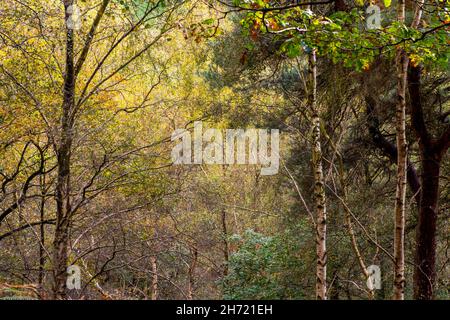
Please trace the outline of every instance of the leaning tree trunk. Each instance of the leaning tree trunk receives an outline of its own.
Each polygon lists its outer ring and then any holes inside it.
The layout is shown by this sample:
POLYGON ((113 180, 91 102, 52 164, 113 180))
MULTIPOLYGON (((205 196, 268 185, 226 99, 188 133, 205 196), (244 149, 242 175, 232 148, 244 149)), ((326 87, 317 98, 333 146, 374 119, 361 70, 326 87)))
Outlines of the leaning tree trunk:
MULTIPOLYGON (((53 289, 53 299, 64 299, 66 295, 66 280, 67 256, 68 236, 70 225, 71 214, 70 189, 70 168, 73 127, 72 114, 74 109, 75 89, 74 54, 74 31, 67 26, 66 31, 66 63, 64 79, 64 86, 60 132, 57 143, 57 156, 58 172, 56 184, 56 224, 53 245, 53 274, 54 278, 53 289)), ((66 22, 70 17, 69 7, 73 5, 73 0, 64 0, 66 22)))
POLYGON ((317 94, 317 76, 316 53, 314 49, 309 55, 309 81, 308 98, 309 106, 313 114, 312 121, 312 137, 313 141, 312 152, 312 162, 314 174, 314 196, 316 216, 317 221, 316 226, 316 253, 317 257, 316 276, 316 298, 319 300, 327 300, 327 288, 326 277, 327 261, 326 238, 326 209, 324 183, 323 170, 322 165, 321 134, 320 119, 316 104, 317 94))

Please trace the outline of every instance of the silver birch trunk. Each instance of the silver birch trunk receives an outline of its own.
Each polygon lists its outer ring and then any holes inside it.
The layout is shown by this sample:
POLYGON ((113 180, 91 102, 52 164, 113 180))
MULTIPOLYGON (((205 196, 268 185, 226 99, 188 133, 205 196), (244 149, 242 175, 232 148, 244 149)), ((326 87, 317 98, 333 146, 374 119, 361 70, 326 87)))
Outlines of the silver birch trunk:
MULTIPOLYGON (((404 300, 405 277, 404 273, 405 269, 404 246, 405 220, 405 209, 407 178, 407 152, 406 129, 406 94, 407 78, 408 58, 404 50, 398 46, 396 57, 397 81, 397 92, 396 121, 396 141, 398 153, 397 162, 396 200, 395 203, 395 220, 394 243, 394 300, 404 300)), ((397 10, 398 21, 403 24, 405 20, 405 0, 399 0, 397 10)))
POLYGON ((316 273, 316 298, 319 300, 327 300, 327 294, 326 270, 327 264, 326 235, 326 210, 323 169, 322 166, 321 133, 320 119, 316 104, 317 96, 317 76, 316 53, 314 49, 309 55, 308 85, 309 83, 308 98, 309 106, 313 114, 312 121, 312 162, 314 174, 314 196, 316 219, 316 254, 317 258, 316 273))

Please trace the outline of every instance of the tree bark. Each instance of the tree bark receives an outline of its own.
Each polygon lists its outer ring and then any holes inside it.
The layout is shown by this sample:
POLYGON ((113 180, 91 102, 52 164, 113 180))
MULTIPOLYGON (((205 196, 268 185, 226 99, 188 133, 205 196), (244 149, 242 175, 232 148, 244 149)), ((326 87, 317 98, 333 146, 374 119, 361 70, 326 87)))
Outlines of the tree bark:
MULTIPOLYGON (((441 160, 448 147, 448 141, 446 141, 446 132, 438 142, 433 142, 429 135, 428 131, 425 124, 421 102, 420 82, 422 69, 418 66, 410 66, 408 75, 409 77, 409 90, 411 101, 412 124, 415 132, 418 137, 422 170, 421 180, 422 190, 421 188, 418 222, 416 233, 416 244, 414 280, 414 298, 428 300, 433 299, 434 295, 433 291, 436 277, 435 265, 436 245, 436 226, 438 209, 439 189, 439 181, 441 160)), ((420 0, 416 6, 412 27, 417 28, 420 22, 424 0, 420 0)))
POLYGON ((313 142, 312 151, 312 162, 314 174, 314 197, 316 216, 317 221, 316 226, 316 254, 317 258, 316 275, 316 298, 319 300, 327 300, 327 285, 326 278, 327 260, 326 237, 326 206, 322 163, 321 132, 320 119, 316 104, 317 94, 317 76, 316 53, 313 48, 309 56, 308 84, 309 82, 308 98, 309 106, 313 114, 312 119, 312 138, 313 142))
POLYGON ((436 253, 436 228, 438 209, 440 168, 443 156, 449 147, 450 127, 447 128, 439 139, 433 139, 430 135, 425 124, 421 99, 421 76, 422 68, 419 66, 410 66, 408 72, 409 81, 408 85, 411 101, 411 106, 412 126, 419 142, 420 157, 421 163, 421 187, 419 211, 418 224, 416 231, 416 246, 414 280, 414 298, 419 299, 428 300, 433 299, 434 295, 433 291, 436 277, 435 265, 436 253))
MULTIPOLYGON (((401 48, 397 48, 396 62, 397 74, 397 89, 396 126, 397 162, 396 197, 395 206, 395 220, 394 243, 394 300, 404 300, 405 277, 404 273, 405 269, 404 245, 405 221, 405 207, 406 197, 407 175, 407 152, 406 129, 406 97, 407 75, 408 59, 405 51, 401 48)), ((398 21, 403 24, 405 20, 405 0, 399 0, 397 9, 398 21)))
MULTIPOLYGON (((223 276, 227 276, 229 272, 229 250, 228 233, 227 216, 227 212, 225 207, 223 207, 221 211, 221 223, 222 227, 223 247, 223 253, 224 261, 223 272, 223 276)), ((226 166, 222 166, 222 175, 225 180, 226 177, 226 166)))
MULTIPOLYGON (((66 26, 66 60, 61 121, 61 125, 56 153, 57 153, 58 172, 56 184, 56 224, 53 245, 53 273, 54 277, 53 290, 53 299, 64 299, 66 296, 66 279, 67 257, 68 236, 70 225, 71 213, 70 188, 70 177, 71 151, 73 136, 73 115, 75 100, 75 79, 74 56, 74 30, 66 26)), ((71 17, 68 8, 73 5, 74 0, 64 0, 66 22, 71 17)))
POLYGON ((45 176, 41 176, 40 179, 41 196, 40 207, 40 232, 39 255, 39 265, 38 284, 40 295, 43 296, 44 290, 44 276, 45 276, 44 272, 45 264, 46 260, 44 247, 45 245, 45 227, 44 223, 45 219, 45 203, 46 199, 45 180, 45 176))
POLYGON ((416 236, 416 255, 415 259, 416 264, 414 276, 414 299, 428 300, 433 299, 433 291, 436 277, 435 268, 436 244, 436 227, 438 207, 439 188, 440 161, 434 153, 428 154, 426 152, 421 154, 422 170, 422 175, 421 180, 422 184, 421 203, 419 211, 418 225, 416 236))
POLYGON ((158 273, 157 262, 157 258, 156 256, 152 256, 150 259, 151 264, 152 276, 151 298, 151 300, 158 300, 158 293, 159 295, 158 288, 158 273))

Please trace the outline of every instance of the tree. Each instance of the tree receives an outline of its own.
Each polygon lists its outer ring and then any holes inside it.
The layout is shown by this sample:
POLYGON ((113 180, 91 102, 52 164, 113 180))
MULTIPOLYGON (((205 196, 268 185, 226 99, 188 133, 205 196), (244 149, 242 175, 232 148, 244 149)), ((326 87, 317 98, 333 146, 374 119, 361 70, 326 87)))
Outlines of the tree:
POLYGON ((326 218, 326 199, 324 187, 324 182, 322 165, 321 134, 321 123, 316 104, 317 88, 317 75, 316 56, 315 49, 312 49, 308 59, 309 72, 309 81, 308 96, 309 106, 312 112, 312 137, 313 141, 312 152, 312 162, 314 174, 314 193, 316 217, 316 240, 317 246, 316 250, 317 258, 317 266, 316 295, 319 300, 327 300, 327 288, 326 275, 327 261, 326 238, 326 229, 327 225, 326 218))
MULTIPOLYGON (((397 93, 398 101, 396 109, 396 124, 397 158, 397 176, 396 189, 395 212, 394 252, 395 266, 394 299, 399 300, 404 300, 404 288, 405 278, 404 274, 405 266, 404 242, 405 222, 405 210, 407 175, 407 152, 406 129, 406 98, 407 76, 408 59, 406 53, 402 48, 398 48, 396 59, 397 81, 397 93)), ((398 20, 402 25, 405 21, 405 0, 399 0, 397 10, 398 16, 398 20)))

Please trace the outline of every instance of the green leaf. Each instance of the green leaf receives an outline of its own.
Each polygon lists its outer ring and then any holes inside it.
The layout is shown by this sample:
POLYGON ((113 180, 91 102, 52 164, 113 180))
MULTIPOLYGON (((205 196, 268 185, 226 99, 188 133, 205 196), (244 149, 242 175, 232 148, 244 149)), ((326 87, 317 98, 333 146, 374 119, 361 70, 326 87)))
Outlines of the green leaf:
POLYGON ((392 0, 383 0, 385 7, 389 7, 391 4, 392 0))
POLYGON ((214 20, 213 18, 208 18, 210 19, 207 19, 203 21, 202 20, 202 24, 210 25, 213 24, 214 20))
POLYGON ((289 58, 294 58, 300 55, 300 46, 297 44, 290 42, 285 42, 284 46, 283 44, 283 49, 286 53, 289 58))

